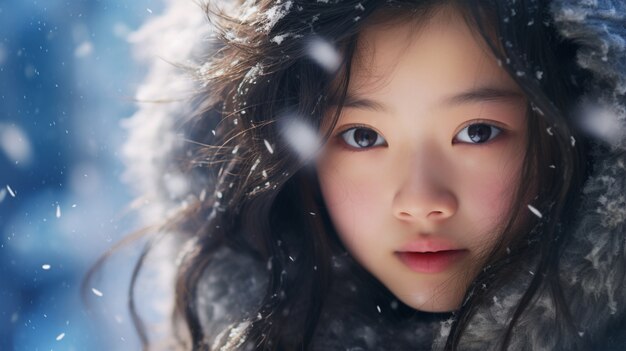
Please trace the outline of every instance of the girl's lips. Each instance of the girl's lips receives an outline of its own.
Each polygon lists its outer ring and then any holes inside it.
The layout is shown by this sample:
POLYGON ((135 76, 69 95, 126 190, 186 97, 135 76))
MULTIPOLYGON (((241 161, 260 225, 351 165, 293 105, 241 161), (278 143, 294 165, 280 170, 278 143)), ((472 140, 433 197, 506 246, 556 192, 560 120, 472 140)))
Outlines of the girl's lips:
POLYGON ((429 252, 411 252, 405 251, 396 253, 402 262, 412 270, 419 273, 436 273, 441 272, 447 269, 452 265, 462 259, 468 252, 468 250, 443 250, 445 251, 429 252))
POLYGON ((459 245, 454 242, 444 237, 446 236, 440 235, 430 237, 422 238, 411 242, 403 246, 399 251, 406 252, 432 252, 447 251, 460 250, 459 245))

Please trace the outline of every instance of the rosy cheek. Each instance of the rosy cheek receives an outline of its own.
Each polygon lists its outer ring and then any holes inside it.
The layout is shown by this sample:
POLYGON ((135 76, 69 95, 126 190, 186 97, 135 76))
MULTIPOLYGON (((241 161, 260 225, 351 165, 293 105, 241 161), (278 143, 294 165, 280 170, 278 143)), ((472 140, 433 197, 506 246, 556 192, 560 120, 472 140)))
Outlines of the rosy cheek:
POLYGON ((493 188, 491 192, 485 195, 483 203, 484 212, 489 215, 484 224, 488 224, 492 228, 502 224, 504 219, 506 218, 506 214, 510 203, 510 197, 506 193, 506 189, 499 189, 492 186, 493 188))
POLYGON ((484 172, 465 172, 465 174, 472 174, 465 178, 466 184, 464 192, 461 196, 465 201, 468 214, 485 228, 493 228, 499 225, 503 224, 513 200, 514 193, 518 186, 517 175, 519 171, 517 167, 498 167, 489 169, 484 172))
POLYGON ((357 180, 347 180, 345 177, 335 176, 322 181, 323 195, 328 209, 331 213, 336 221, 346 225, 351 222, 354 225, 358 225, 363 222, 363 214, 371 210, 370 205, 373 201, 372 194, 367 190, 369 186, 368 181, 360 182, 357 180))
POLYGON ((340 167, 322 167, 319 172, 320 184, 327 209, 337 230, 344 240, 354 240, 368 234, 371 229, 380 226, 378 214, 384 213, 383 202, 381 196, 382 187, 375 174, 354 174, 360 167, 354 167, 344 162, 340 167))

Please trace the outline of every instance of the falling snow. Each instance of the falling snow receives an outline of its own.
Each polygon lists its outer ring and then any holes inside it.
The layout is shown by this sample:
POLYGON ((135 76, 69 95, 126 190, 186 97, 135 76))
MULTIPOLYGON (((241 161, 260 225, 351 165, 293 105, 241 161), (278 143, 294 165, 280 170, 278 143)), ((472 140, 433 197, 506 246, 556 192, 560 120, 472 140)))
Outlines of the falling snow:
POLYGON ((531 103, 531 106, 532 110, 542 116, 544 116, 544 112, 538 107, 535 104, 531 103))
POLYGON ((577 117, 577 122, 581 129, 592 136, 611 144, 619 144, 626 132, 624 128, 623 121, 624 117, 620 117, 620 113, 605 103, 599 103, 583 102, 580 107, 580 113, 577 117))
POLYGON ((274 151, 270 143, 265 139, 264 138, 264 142, 265 146, 271 155, 272 153, 273 155, 274 151))
POLYGON ((0 124, 0 149, 14 164, 30 162, 33 153, 31 143, 25 132, 17 126, 11 125, 0 124))
POLYGON ((539 218, 542 218, 542 216, 541 212, 531 205, 529 203, 528 206, 529 210, 539 218))
POLYGON ((65 333, 63 333, 59 334, 56 338, 56 341, 60 341, 65 337, 65 333))
POLYGON ((13 190, 9 185, 6 185, 6 188, 8 192, 12 197, 16 197, 16 193, 13 190))
POLYGON ((327 41, 320 38, 316 37, 309 42, 307 46, 307 53, 309 57, 325 70, 330 73, 335 72, 339 68, 341 61, 341 56, 334 46, 327 41))
POLYGON ((91 290, 93 294, 99 297, 102 297, 103 295, 103 293, 99 290, 95 288, 92 288, 91 290))
POLYGON ((272 257, 270 257, 267 262, 266 269, 269 271, 271 271, 273 266, 272 259, 272 257))
POLYGON ((75 49, 74 53, 75 57, 80 58, 84 58, 92 54, 94 50, 93 44, 88 41, 86 41, 82 43, 75 49))
POLYGON ((262 160, 259 158, 257 158, 251 168, 251 172, 255 170, 260 162, 262 160))
POLYGON ((319 139, 315 130, 303 121, 293 118, 284 125, 281 131, 282 136, 286 139, 291 148, 303 159, 307 159, 313 156, 320 144, 319 139))
POLYGON ((49 270, 51 267, 51 265, 49 264, 44 264, 40 267, 44 270, 49 270))
POLYGON ((61 216, 61 210, 60 205, 57 205, 56 210, 56 214, 55 212, 56 218, 60 218, 61 216))
POLYGON ((3 65, 7 57, 7 55, 6 50, 2 44, 0 44, 0 65, 3 65))

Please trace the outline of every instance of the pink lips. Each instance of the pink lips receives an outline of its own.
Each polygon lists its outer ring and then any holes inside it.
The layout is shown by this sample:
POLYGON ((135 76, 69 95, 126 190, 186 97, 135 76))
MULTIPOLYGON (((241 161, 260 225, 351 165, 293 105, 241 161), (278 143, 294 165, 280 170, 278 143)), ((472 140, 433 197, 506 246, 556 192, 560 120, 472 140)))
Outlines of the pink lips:
POLYGON ((412 270, 421 273, 436 273, 444 271, 464 257, 469 251, 465 249, 457 249, 453 243, 443 239, 436 239, 415 241, 407 245, 401 250, 396 252, 401 261, 412 270))

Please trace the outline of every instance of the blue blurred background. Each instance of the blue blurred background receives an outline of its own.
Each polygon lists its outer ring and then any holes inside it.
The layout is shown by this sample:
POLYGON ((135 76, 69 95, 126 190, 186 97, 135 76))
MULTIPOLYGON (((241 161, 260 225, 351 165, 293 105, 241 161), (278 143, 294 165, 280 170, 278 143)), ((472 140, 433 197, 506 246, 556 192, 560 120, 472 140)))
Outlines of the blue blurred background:
POLYGON ((84 274, 99 255, 135 227, 135 221, 127 213, 132 194, 119 180, 124 168, 118 156, 124 134, 119 120, 132 115, 134 90, 146 70, 134 64, 127 36, 149 18, 162 10, 163 4, 157 0, 114 1, 110 0, 0 0, 0 350, 133 350, 140 349, 125 306, 131 264, 137 253, 127 248, 116 256, 90 288, 89 305, 84 305, 80 298, 80 286, 84 274))

